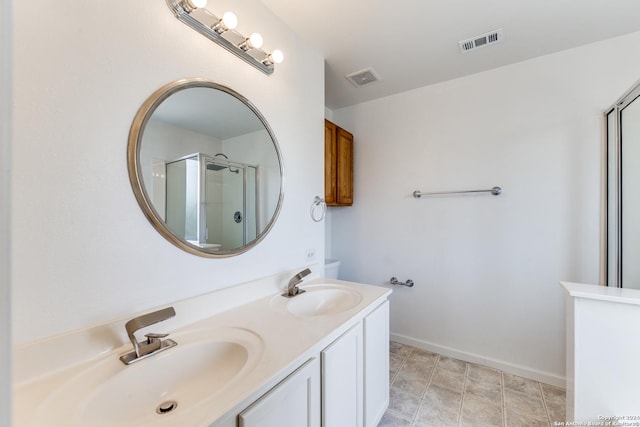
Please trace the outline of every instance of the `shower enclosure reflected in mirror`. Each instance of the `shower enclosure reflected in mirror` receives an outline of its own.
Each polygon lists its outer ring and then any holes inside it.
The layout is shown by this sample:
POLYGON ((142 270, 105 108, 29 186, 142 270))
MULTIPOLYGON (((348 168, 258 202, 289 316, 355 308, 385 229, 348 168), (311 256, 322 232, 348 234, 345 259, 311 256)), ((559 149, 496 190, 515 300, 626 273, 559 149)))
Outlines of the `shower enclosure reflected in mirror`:
POLYGON ((606 244, 604 257, 602 280, 607 286, 614 286, 627 288, 640 289, 640 217, 640 83, 623 95, 605 114, 606 118, 606 206, 605 213, 606 221, 604 241, 606 244))
POLYGON ((164 191, 164 210, 160 202, 154 202, 156 210, 165 212, 165 222, 169 228, 189 242, 200 247, 215 250, 227 250, 243 246, 255 239, 259 231, 259 196, 257 192, 257 166, 227 161, 222 161, 202 153, 195 154, 166 163, 166 175, 165 182, 160 182, 159 188, 155 189, 158 179, 154 183, 153 193, 161 195, 164 191))
POLYGON ((246 99, 230 89, 205 79, 191 79, 171 83, 155 92, 139 110, 131 130, 129 142, 129 173, 135 195, 146 216, 163 236, 177 246, 194 254, 210 257, 228 256, 244 252, 261 240, 274 224, 282 201, 282 169, 279 150, 275 139, 265 119, 246 99))

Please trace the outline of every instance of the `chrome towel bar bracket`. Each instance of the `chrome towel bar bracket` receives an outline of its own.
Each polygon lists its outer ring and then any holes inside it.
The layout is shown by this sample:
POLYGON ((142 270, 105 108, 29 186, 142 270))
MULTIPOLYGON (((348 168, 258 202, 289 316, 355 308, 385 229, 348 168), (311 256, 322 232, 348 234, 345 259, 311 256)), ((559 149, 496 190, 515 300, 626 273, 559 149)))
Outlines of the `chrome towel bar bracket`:
POLYGON ((412 287, 414 286, 414 284, 413 280, 409 279, 405 281, 407 282, 401 282, 395 277, 391 277, 390 282, 391 285, 399 285, 403 286, 412 287))
POLYGON ((495 186, 490 189, 482 190, 472 190, 450 191, 428 192, 422 192, 418 190, 413 192, 413 198, 419 198, 423 196, 436 195, 462 194, 469 193, 481 193, 486 192, 490 193, 495 196, 502 194, 502 188, 498 186, 495 186))

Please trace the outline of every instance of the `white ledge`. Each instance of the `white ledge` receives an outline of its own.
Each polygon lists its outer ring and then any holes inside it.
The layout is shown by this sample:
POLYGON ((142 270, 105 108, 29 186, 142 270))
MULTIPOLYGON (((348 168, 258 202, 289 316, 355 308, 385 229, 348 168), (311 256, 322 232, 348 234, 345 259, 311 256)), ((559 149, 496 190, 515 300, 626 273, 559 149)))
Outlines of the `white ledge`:
POLYGON ((570 296, 577 298, 581 298, 626 304, 636 305, 640 305, 640 290, 594 285, 566 282, 561 282, 561 285, 566 289, 570 296))

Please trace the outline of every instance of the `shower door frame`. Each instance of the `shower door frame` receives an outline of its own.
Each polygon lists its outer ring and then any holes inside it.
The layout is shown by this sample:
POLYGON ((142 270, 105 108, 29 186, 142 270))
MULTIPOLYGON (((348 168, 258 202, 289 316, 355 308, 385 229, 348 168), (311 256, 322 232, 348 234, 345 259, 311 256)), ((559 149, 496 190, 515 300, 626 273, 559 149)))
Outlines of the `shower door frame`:
POLYGON ((602 226, 600 283, 605 286, 623 287, 623 207, 622 192, 623 188, 622 173, 622 113, 625 108, 635 101, 640 102, 640 81, 638 81, 609 108, 604 111, 603 118, 604 125, 603 144, 603 181, 602 185, 603 193, 602 226), (615 232, 615 242, 613 249, 610 244, 609 216, 610 208, 609 186, 610 172, 610 159, 611 155, 615 156, 615 183, 614 190, 616 194, 615 211, 617 226, 615 232), (609 149, 609 140, 610 130, 608 117, 611 113, 615 113, 615 153, 611 153, 609 149), (616 283, 609 283, 610 274, 609 255, 611 250, 615 250, 615 277, 616 283))

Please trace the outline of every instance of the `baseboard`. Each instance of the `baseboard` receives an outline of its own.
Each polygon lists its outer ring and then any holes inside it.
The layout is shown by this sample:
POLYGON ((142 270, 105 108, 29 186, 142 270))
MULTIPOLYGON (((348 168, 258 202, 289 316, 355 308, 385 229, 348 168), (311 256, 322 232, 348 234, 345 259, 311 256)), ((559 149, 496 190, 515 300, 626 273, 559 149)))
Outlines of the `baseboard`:
POLYGON ((507 373, 517 375, 537 381, 559 387, 565 388, 565 377, 498 360, 471 353, 461 351, 448 347, 417 339, 400 334, 390 333, 390 339, 397 342, 457 359, 498 369, 507 373))

